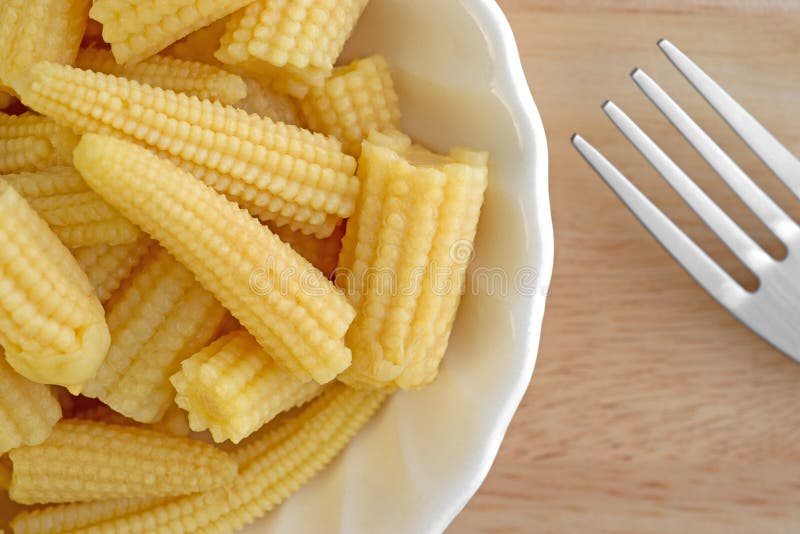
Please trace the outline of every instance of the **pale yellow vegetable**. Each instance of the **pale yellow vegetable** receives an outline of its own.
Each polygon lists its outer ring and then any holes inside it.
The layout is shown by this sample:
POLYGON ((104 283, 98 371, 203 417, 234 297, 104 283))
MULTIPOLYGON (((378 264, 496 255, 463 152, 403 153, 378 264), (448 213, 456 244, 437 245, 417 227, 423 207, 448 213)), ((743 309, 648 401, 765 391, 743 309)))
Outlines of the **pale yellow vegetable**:
POLYGON ((237 443, 257 430, 280 413, 305 403, 323 390, 316 382, 298 380, 278 366, 246 330, 238 330, 223 336, 191 357, 182 362, 180 371, 170 379, 177 393, 175 400, 179 406, 188 412, 190 426, 193 431, 210 430, 215 442, 228 440, 237 443))
POLYGON ((160 420, 152 423, 140 423, 117 412, 104 404, 97 404, 99 405, 77 412, 74 416, 75 419, 95 421, 111 424, 144 428, 176 436, 185 437, 190 435, 191 431, 189 425, 187 413, 174 404, 169 406, 160 420))
POLYGON ((90 13, 90 17, 103 24, 103 39, 110 44, 115 58, 121 64, 135 63, 155 54, 172 43, 193 32, 223 17, 248 4, 251 0, 94 0, 90 13))
POLYGON ((361 143, 374 130, 380 131, 397 128, 400 120, 398 101, 388 63, 382 56, 377 55, 357 60, 345 66, 335 68, 331 77, 325 80, 323 85, 311 88, 308 94, 301 102, 301 109, 310 129, 337 137, 342 141, 345 152, 357 157, 361 151, 361 143))
POLYGON ((85 272, 90 282, 94 287, 100 301, 104 304, 129 276, 153 244, 152 240, 147 235, 142 235, 136 242, 114 246, 104 245, 99 245, 74 249, 72 252, 81 267, 85 272))
POLYGON ((4 244, 0 249, 0 342, 6 350, 6 360, 18 372, 32 381, 69 386, 75 392, 80 390, 82 384, 93 377, 105 357, 110 338, 103 309, 86 276, 74 258, 48 226, 16 191, 6 182, 0 180, 0 240, 4 244))
POLYGON ((161 247, 156 246, 151 248, 124 287, 119 290, 107 304, 107 321, 111 335, 111 344, 106 359, 94 378, 86 383, 82 395, 98 398, 118 412, 139 422, 150 423, 160 420, 173 401, 175 392, 169 381, 170 376, 178 371, 181 361, 193 355, 213 339, 227 313, 215 298, 198 284, 192 274, 161 247))
POLYGON ((48 118, 28 113, 16 116, 0 113, 0 174, 37 170, 59 165, 66 165, 71 163, 71 154, 78 140, 77 136, 68 128, 58 125, 48 118))
POLYGON ((140 146, 114 138, 90 134, 84 136, 75 152, 75 164, 90 186, 125 215, 154 237, 197 277, 280 364, 302 380, 311 378, 320 383, 328 382, 350 364, 350 352, 344 344, 343 337, 354 316, 354 311, 343 295, 321 273, 254 218, 198 180, 140 146))
POLYGON ((87 14, 91 0, 5 0, 0 11, 0 48, 3 52, 0 56, 0 84, 17 92, 27 83, 27 75, 31 66, 40 61, 48 61, 67 64, 74 60, 86 27, 88 18, 87 14))
POLYGON ((363 186, 356 213, 348 222, 336 277, 336 283, 345 290, 359 312, 347 335, 346 342, 353 355, 353 364, 338 378, 352 386, 386 388, 416 388, 434 379, 445 348, 464 283, 464 273, 471 249, 487 179, 487 153, 465 149, 453 149, 449 156, 439 156, 419 147, 412 146, 409 138, 398 133, 382 134, 373 132, 364 144, 359 164, 359 173, 363 186))
POLYGON ((233 14, 221 39, 221 45, 215 56, 221 61, 258 74, 266 73, 283 82, 284 91, 300 99, 304 96, 309 86, 320 86, 331 73, 334 64, 368 0, 257 0, 245 8, 233 14))
POLYGON ((59 422, 48 439, 39 445, 20 447, 10 452, 13 468, 9 494, 11 499, 22 504, 73 502, 123 498, 182 495, 224 487, 236 478, 237 466, 233 458, 211 445, 195 440, 167 435, 156 431, 84 420, 70 419, 59 422))
POLYGON ((232 533, 259 518, 289 497, 337 456, 382 404, 386 394, 374 391, 355 391, 338 383, 302 408, 279 418, 239 446, 233 454, 239 466, 239 475, 227 488, 171 499, 146 499, 52 506, 19 514, 12 522, 15 534, 72 534, 140 532, 168 532, 172 534, 190 534, 195 532, 232 533))
POLYGON ((247 86, 247 97, 237 103, 236 107, 255 114, 288 124, 303 126, 304 122, 301 117, 296 101, 291 97, 273 90, 270 86, 246 77, 245 82, 247 86))
POLYGON ((114 135, 149 146, 261 218, 323 237, 329 235, 340 221, 352 213, 359 185, 354 175, 355 160, 341 151, 341 144, 338 140, 252 114, 230 106, 156 88, 123 78, 43 62, 32 69, 33 85, 23 98, 26 104, 81 133, 100 133, 114 135))
MULTIPOLYGON (((61 407, 48 386, 31 382, 17 373, 7 364, 0 350, 0 455, 22 445, 34 445, 42 442, 49 436, 52 428, 61 417, 61 407)), ((2 459, 0 459, 0 487, 3 487, 4 472, 2 459)))

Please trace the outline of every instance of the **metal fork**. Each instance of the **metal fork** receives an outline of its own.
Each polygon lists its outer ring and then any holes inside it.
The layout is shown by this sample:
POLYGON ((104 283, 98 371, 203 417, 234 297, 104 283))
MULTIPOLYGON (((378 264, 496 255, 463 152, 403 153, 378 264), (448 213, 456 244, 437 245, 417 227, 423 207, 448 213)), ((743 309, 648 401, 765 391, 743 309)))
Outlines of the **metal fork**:
MULTIPOLYGON (((607 101, 602 109, 624 135, 730 249, 759 279, 759 287, 751 292, 743 288, 665 215, 596 149, 577 133, 572 139, 572 144, 649 231, 705 290, 742 322, 774 346, 795 360, 800 361, 800 228, 644 71, 637 69, 630 74, 636 84, 739 197, 787 248, 788 254, 782 261, 772 258, 710 198, 614 103, 607 101)), ((800 199, 800 161, 771 135, 763 126, 691 60, 669 41, 661 40, 658 45, 674 65, 715 110, 796 196, 800 199)))

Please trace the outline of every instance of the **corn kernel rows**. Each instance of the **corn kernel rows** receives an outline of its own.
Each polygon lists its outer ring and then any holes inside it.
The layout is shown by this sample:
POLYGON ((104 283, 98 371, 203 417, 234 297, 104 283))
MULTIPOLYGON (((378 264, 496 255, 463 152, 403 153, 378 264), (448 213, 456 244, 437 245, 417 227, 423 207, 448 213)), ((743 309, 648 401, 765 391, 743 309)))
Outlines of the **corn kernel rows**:
POLYGON ((147 235, 142 235, 136 242, 114 246, 104 245, 97 245, 89 247, 83 247, 72 250, 73 254, 94 288, 101 303, 107 302, 112 295, 129 276, 153 244, 152 240, 147 235))
POLYGON ((29 113, 17 116, 0 113, 0 174, 39 170, 58 165, 66 165, 71 163, 71 154, 78 139, 70 129, 58 125, 49 118, 34 115, 29 113))

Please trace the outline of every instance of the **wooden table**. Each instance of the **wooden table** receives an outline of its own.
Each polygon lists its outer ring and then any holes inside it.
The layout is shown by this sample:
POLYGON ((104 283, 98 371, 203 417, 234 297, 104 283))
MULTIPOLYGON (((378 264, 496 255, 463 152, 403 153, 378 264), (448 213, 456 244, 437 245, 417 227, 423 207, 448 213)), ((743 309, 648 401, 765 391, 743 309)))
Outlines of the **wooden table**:
POLYGON ((654 45, 659 37, 670 38, 719 81, 785 143, 800 154, 800 1, 786 1, 502 0, 517 37, 525 68, 548 134, 556 253, 555 275, 546 314, 540 354, 532 385, 512 424, 498 458, 482 489, 450 528, 451 533, 488 532, 726 532, 800 532, 800 367, 775 351, 727 314, 685 274, 623 207, 571 148, 568 137, 577 130, 598 146, 697 241, 745 284, 749 275, 622 138, 600 112, 599 105, 609 97, 631 114, 699 183, 773 254, 781 254, 780 246, 635 88, 627 75, 634 66, 642 67, 666 88, 770 192, 800 221, 800 206, 699 98, 654 45))

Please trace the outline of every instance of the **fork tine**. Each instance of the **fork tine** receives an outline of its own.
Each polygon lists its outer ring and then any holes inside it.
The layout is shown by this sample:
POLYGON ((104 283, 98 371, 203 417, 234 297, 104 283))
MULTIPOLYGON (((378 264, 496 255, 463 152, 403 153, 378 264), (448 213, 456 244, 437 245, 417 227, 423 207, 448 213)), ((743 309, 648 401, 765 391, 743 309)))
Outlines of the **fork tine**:
POLYGON ((649 162, 745 265, 757 275, 762 267, 770 263, 772 259, 722 210, 618 107, 610 101, 603 104, 603 109, 617 127, 649 162))
POLYGON ((703 130, 653 79, 640 69, 636 69, 630 74, 636 84, 675 127, 742 200, 778 238, 787 244, 796 239, 800 228, 703 130))
POLYGON ((596 149, 579 135, 575 134, 572 139, 573 145, 589 164, 626 205, 648 230, 700 285, 724 306, 730 308, 750 295, 737 283, 693 241, 681 230, 596 149))
POLYGON ((773 172, 800 199, 800 161, 720 86, 691 60, 669 41, 662 39, 657 44, 674 65, 717 112, 773 172))

